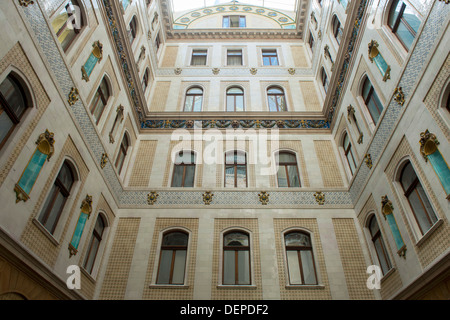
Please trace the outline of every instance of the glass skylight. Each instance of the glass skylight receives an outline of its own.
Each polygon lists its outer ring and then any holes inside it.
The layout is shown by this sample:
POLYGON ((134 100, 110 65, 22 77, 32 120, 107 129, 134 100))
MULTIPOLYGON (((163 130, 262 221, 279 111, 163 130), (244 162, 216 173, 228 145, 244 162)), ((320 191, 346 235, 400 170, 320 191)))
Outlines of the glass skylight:
POLYGON ((171 0, 172 4, 172 8, 175 15, 179 13, 211 6, 236 3, 236 5, 241 5, 245 4, 264 7, 270 9, 286 11, 290 11, 291 12, 295 11, 297 0, 249 0, 241 1, 219 0, 171 0))

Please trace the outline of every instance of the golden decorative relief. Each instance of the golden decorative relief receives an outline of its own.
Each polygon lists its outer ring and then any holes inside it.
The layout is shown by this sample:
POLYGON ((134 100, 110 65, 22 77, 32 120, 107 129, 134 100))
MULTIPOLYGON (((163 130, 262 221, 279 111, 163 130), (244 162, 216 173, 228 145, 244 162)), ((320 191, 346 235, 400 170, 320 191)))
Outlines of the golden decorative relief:
POLYGON ((252 75, 256 75, 257 73, 257 69, 256 68, 252 68, 251 67, 250 72, 252 75))
POLYGON ((421 137, 419 142, 420 144, 420 152, 426 161, 428 161, 428 155, 430 155, 434 153, 438 148, 437 146, 440 144, 435 134, 429 132, 428 128, 426 131, 421 133, 420 136, 421 137))
POLYGON ((79 99, 79 92, 77 88, 73 87, 72 87, 71 91, 68 96, 68 101, 69 105, 73 106, 79 99))
POLYGON ((24 7, 28 7, 26 6, 30 5, 34 4, 34 1, 32 0, 19 0, 19 5, 24 7))
POLYGON ((92 196, 88 195, 86 195, 86 197, 82 202, 81 207, 80 205, 81 212, 87 214, 89 219, 92 209, 92 196))
POLYGON ((216 75, 220 73, 220 69, 218 68, 213 68, 212 71, 213 74, 216 75))
POLYGON ((317 191, 314 195, 315 198, 317 203, 320 205, 324 205, 325 201, 325 194, 320 191, 318 193, 317 191))
POLYGON ((289 68, 288 71, 290 75, 294 75, 296 72, 295 68, 289 68))
POLYGON ((269 196, 270 194, 265 191, 261 191, 258 195, 259 196, 259 200, 262 204, 263 205, 267 205, 269 201, 269 196))
POLYGON ((175 70, 174 68, 174 72, 176 75, 180 75, 182 73, 182 69, 180 68, 176 68, 175 70))
POLYGON ((147 198, 147 202, 149 205, 153 205, 156 202, 159 195, 156 191, 152 191, 148 194, 147 198))
POLYGON ((368 168, 371 169, 373 165, 372 162, 371 155, 369 154, 365 154, 364 160, 368 168))
POLYGON ((389 200, 387 195, 381 197, 382 201, 381 199, 382 212, 385 218, 387 217, 385 216, 392 214, 394 209, 392 202, 389 200))
POLYGON ((202 198, 203 196, 203 201, 205 205, 210 205, 212 201, 212 199, 214 195, 211 191, 205 191, 207 192, 203 193, 202 198))
POLYGON ((49 161, 54 152, 54 141, 55 143, 54 137, 54 133, 50 132, 47 130, 39 136, 36 142, 37 147, 40 152, 47 155, 47 161, 49 161))
POLYGON ((405 96, 402 90, 402 87, 397 87, 394 92, 394 100, 398 103, 403 106, 405 101, 405 96))
POLYGON ((100 165, 103 170, 106 165, 108 161, 108 156, 105 152, 104 154, 103 152, 100 164, 100 165))

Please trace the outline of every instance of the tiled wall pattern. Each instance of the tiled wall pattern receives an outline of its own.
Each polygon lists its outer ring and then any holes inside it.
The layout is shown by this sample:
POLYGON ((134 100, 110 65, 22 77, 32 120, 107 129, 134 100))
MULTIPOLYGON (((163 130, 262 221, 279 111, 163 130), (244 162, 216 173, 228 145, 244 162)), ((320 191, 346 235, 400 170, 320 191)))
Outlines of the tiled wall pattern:
POLYGON ((312 81, 300 81, 300 87, 302 94, 306 111, 320 111, 322 110, 322 106, 319 100, 318 93, 314 82, 312 81))
POLYGON ((161 65, 162 68, 175 67, 175 65, 177 57, 179 47, 177 46, 166 46, 164 55, 161 65))
POLYGON ((331 141, 327 140, 315 140, 314 143, 315 149, 319 163, 320 168, 322 176, 324 187, 342 187, 344 186, 341 174, 338 165, 334 152, 333 146, 331 141))
POLYGON ((295 67, 300 68, 307 68, 309 65, 308 60, 309 60, 306 55, 305 48, 302 46, 291 46, 292 54, 294 62, 295 67))
POLYGON ((373 292, 367 288, 366 284, 368 276, 365 269, 367 268, 362 249, 354 221, 353 219, 333 218, 333 223, 337 240, 347 286, 350 300, 358 299, 358 300, 375 299, 373 292))
POLYGON ((119 218, 117 229, 115 233, 103 282, 99 298, 101 300, 123 300, 125 295, 131 265, 138 232, 140 223, 140 218, 119 218))
POLYGON ((193 299, 195 272, 197 250, 198 234, 198 219, 161 218, 156 218, 151 249, 149 258, 144 290, 143 293, 143 299, 158 300, 170 300, 174 299, 189 300, 193 299), (154 273, 155 265, 159 260, 158 252, 158 240, 163 232, 170 228, 175 230, 178 226, 187 229, 191 232, 189 237, 187 263, 187 270, 185 276, 185 286, 173 286, 171 289, 166 286, 161 286, 155 285, 157 274, 157 272, 154 273))
POLYGON ((284 300, 324 300, 332 298, 330 290, 324 256, 321 243, 319 231, 316 219, 279 219, 277 217, 274 221, 274 228, 277 256, 277 260, 281 299, 284 300), (320 286, 315 287, 301 287, 287 286, 288 282, 288 273, 285 256, 283 256, 285 251, 283 247, 284 245, 284 241, 282 232, 287 229, 295 229, 296 227, 300 230, 307 230, 311 231, 314 250, 313 253, 315 255, 316 267, 320 286))
POLYGON ((156 140, 141 140, 139 144, 139 148, 133 165, 131 176, 129 181, 128 186, 133 187, 148 187, 149 183, 151 172, 155 155, 155 152, 158 141, 156 140))
POLYGON ((170 81, 156 81, 155 86, 153 94, 153 98, 149 106, 150 113, 151 112, 160 112, 165 111, 168 94, 170 89, 171 83, 170 81))

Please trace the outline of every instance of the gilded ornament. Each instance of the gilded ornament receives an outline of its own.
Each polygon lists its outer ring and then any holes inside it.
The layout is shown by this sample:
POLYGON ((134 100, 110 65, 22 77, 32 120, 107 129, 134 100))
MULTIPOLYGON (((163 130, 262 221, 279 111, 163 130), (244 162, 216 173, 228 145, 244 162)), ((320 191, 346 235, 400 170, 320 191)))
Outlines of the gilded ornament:
POLYGON ((437 147, 440 143, 437 138, 435 134, 429 132, 428 128, 426 131, 421 133, 420 136, 421 137, 419 142, 420 144, 420 152, 426 161, 428 161, 428 156, 432 154, 437 151, 438 147, 437 147))
POLYGON ((368 168, 371 169, 373 165, 372 162, 371 156, 370 154, 366 154, 364 158, 364 160, 368 168))
POLYGON ((79 96, 79 92, 77 88, 73 87, 72 87, 71 91, 68 96, 68 101, 69 105, 73 106, 79 99, 78 94, 79 96))
POLYGON ((86 197, 82 202, 81 207, 80 205, 81 212, 87 214, 89 219, 89 217, 92 211, 92 196, 88 195, 86 195, 86 197))
POLYGON ((176 68, 174 71, 174 72, 176 75, 180 75, 182 71, 182 69, 180 68, 176 68))
POLYGON ((28 7, 27 6, 35 3, 34 2, 33 0, 19 0, 19 5, 24 7, 28 7))
POLYGON ((315 198, 317 203, 320 205, 323 205, 325 202, 325 194, 320 191, 318 193, 317 191, 314 195, 315 198))
POLYGON ((156 202, 159 195, 156 191, 152 191, 148 194, 147 198, 147 202, 149 205, 153 205, 156 202))
POLYGON ((256 75, 257 73, 257 69, 256 68, 252 68, 251 67, 250 72, 252 75, 256 75))
POLYGON ((347 108, 348 120, 350 124, 351 122, 351 118, 354 117, 355 113, 355 110, 353 106, 351 105, 350 104, 347 108))
POLYGON ((205 191, 207 192, 203 193, 202 198, 203 196, 203 201, 205 205, 210 205, 212 201, 212 199, 214 195, 211 191, 205 191))
POLYGON ((289 68, 288 71, 290 75, 294 75, 296 71, 295 68, 289 68))
POLYGON ((268 193, 265 191, 260 191, 262 192, 258 194, 259 198, 259 200, 262 204, 263 205, 267 205, 269 201, 269 193, 268 193))
POLYGON ((402 106, 404 105, 405 100, 405 96, 402 90, 402 87, 397 87, 394 91, 394 100, 402 106))
POLYGON ((213 68, 212 71, 213 74, 215 75, 219 74, 220 70, 219 68, 213 68))
POLYGON ((387 195, 381 197, 382 200, 381 201, 382 212, 385 218, 387 217, 385 216, 392 214, 394 209, 392 202, 389 200, 387 195))
POLYGON ((105 152, 104 154, 103 152, 100 164, 100 165, 103 170, 106 165, 108 161, 108 156, 105 152))
POLYGON ((37 147, 40 152, 47 155, 47 161, 49 161, 54 152, 54 141, 55 143, 54 137, 54 133, 50 132, 47 130, 39 136, 36 142, 37 147))

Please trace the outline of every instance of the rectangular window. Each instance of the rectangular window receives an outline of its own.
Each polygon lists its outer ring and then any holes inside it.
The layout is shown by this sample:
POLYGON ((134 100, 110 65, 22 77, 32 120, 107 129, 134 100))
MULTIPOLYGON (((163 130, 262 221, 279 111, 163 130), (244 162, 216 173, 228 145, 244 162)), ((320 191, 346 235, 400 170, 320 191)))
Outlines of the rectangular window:
POLYGON ((201 49, 203 50, 193 50, 192 54, 191 63, 192 66, 201 65, 206 65, 207 59, 207 50, 205 49, 201 49))
POLYGON ((223 28, 245 28, 246 26, 246 17, 244 16, 233 15, 229 16, 224 16, 223 19, 223 28))
POLYGON ((159 32, 156 37, 155 43, 156 51, 158 51, 161 43, 159 32))
POLYGON ((238 49, 240 50, 227 50, 227 65, 230 66, 242 66, 243 64, 242 54, 242 50, 238 49))
POLYGON ((278 58, 277 55, 277 50, 275 49, 272 49, 268 50, 262 50, 263 65, 268 66, 278 66, 279 64, 278 58))

